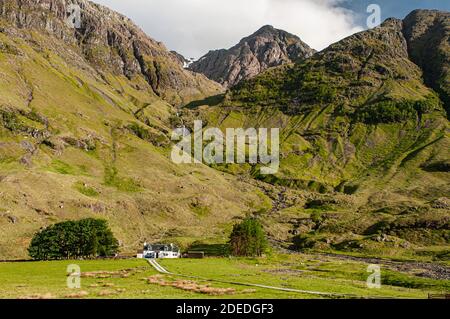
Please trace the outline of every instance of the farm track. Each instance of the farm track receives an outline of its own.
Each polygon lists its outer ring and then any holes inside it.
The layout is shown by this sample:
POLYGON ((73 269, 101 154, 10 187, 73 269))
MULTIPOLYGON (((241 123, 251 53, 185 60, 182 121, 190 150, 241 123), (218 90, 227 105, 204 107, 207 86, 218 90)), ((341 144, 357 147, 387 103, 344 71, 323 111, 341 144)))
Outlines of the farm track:
POLYGON ((155 268, 158 272, 165 274, 172 274, 169 272, 164 268, 154 259, 147 259, 151 266, 155 268))
MULTIPOLYGON (((252 287, 274 290, 278 291, 291 292, 305 294, 320 296, 327 298, 331 298, 336 299, 340 298, 355 299, 362 299, 362 297, 352 294, 341 294, 324 292, 304 290, 295 289, 270 286, 258 284, 246 283, 214 279, 210 279, 202 277, 189 275, 178 274, 170 272, 160 265, 157 261, 153 259, 149 259, 148 261, 153 268, 160 273, 168 275, 200 280, 203 281, 213 282, 225 284, 229 284, 241 286, 252 287)), ((383 299, 397 299, 390 297, 377 297, 383 299)))

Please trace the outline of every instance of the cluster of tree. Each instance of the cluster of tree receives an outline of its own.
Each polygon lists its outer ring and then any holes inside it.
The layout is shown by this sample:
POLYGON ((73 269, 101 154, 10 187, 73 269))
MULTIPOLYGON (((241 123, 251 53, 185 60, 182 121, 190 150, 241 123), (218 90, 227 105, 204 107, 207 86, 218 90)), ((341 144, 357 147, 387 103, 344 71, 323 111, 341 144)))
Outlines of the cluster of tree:
POLYGON ((290 93, 285 91, 283 87, 285 85, 283 80, 280 76, 280 70, 273 69, 265 72, 254 78, 247 81, 242 81, 232 88, 226 95, 226 99, 231 98, 233 104, 237 102, 241 102, 245 105, 265 105, 272 104, 276 102, 278 105, 282 105, 286 103, 290 93))
POLYGON ((378 103, 367 106, 363 109, 357 114, 357 121, 363 122, 368 124, 389 123, 401 122, 406 120, 415 118, 417 114, 415 110, 411 105, 407 104, 399 103, 395 101, 384 101, 378 103))
POLYGON ((253 218, 248 218, 240 223, 235 225, 231 234, 229 243, 232 255, 237 256, 249 257, 260 256, 264 253, 267 248, 267 241, 265 233, 263 228, 261 224, 257 219, 253 218))
POLYGON ((30 257, 36 260, 50 260, 61 259, 88 258, 112 256, 116 254, 119 246, 117 241, 105 220, 89 218, 77 221, 68 221, 49 226, 35 234, 28 249, 30 257))
POLYGON ((126 127, 129 131, 132 134, 143 140, 151 143, 156 146, 161 147, 168 146, 169 142, 167 138, 164 134, 158 134, 154 133, 135 122, 133 122, 126 127))
POLYGON ((385 100, 363 107, 356 115, 356 120, 362 122, 369 124, 388 123, 402 122, 411 119, 415 119, 423 114, 430 113, 437 109, 441 109, 441 103, 437 95, 431 94, 423 100, 415 101, 401 101, 385 100))

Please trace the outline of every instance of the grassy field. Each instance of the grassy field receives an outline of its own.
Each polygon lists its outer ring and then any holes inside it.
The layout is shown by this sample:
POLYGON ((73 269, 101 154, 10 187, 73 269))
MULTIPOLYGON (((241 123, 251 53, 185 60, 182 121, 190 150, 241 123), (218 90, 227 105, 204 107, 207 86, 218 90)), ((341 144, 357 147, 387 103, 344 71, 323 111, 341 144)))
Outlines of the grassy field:
MULTIPOLYGON (((131 259, 127 260, 62 261, 45 262, 0 263, 0 298, 176 298, 295 298, 324 298, 316 295, 281 291, 224 283, 167 275, 160 275, 144 260, 131 259), (81 289, 67 289, 67 267, 70 263, 81 266, 81 289)), ((428 293, 442 293, 450 291, 450 281, 428 279, 416 276, 409 273, 382 268, 382 289, 370 289, 366 288, 367 264, 360 261, 342 260, 335 258, 316 255, 275 255, 265 258, 256 259, 250 258, 208 258, 201 260, 184 259, 159 261, 161 265, 171 272, 221 281, 260 284, 279 287, 349 295, 356 297, 426 298, 428 293)))

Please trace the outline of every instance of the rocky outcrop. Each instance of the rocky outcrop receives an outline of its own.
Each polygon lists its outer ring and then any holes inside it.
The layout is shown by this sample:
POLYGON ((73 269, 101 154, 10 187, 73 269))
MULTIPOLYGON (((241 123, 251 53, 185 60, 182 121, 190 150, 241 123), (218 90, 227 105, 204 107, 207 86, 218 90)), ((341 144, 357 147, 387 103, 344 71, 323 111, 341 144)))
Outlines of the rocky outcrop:
POLYGON ((284 31, 276 29, 271 26, 264 26, 254 34, 241 40, 238 44, 228 50, 224 49, 211 51, 190 66, 191 70, 205 75, 209 78, 224 85, 226 87, 230 87, 235 85, 241 81, 252 78, 269 68, 307 58, 313 55, 316 52, 296 36, 284 31))
POLYGON ((213 237, 223 232, 221 227, 250 209, 250 204, 259 202, 256 192, 233 177, 227 177, 206 166, 196 167, 175 165, 168 155, 173 119, 178 120, 177 109, 166 102, 180 103, 196 96, 215 94, 207 88, 221 88, 218 84, 201 75, 184 70, 173 54, 167 51, 163 45, 149 38, 126 18, 109 10, 86 1, 76 1, 83 8, 81 29, 73 29, 64 23, 64 6, 70 1, 12 1, 0 0, 0 234, 0 259, 26 259, 29 240, 40 228, 63 220, 78 219, 96 214, 117 226, 117 237, 123 243, 122 252, 133 251, 139 247, 141 240, 165 233, 177 236, 198 236, 213 237), (208 198, 207 215, 198 215, 198 207, 193 210, 191 206, 192 198, 208 198), (194 169, 200 177, 190 175, 194 169), (159 222, 154 217, 163 216, 159 222))
POLYGON ((175 51, 171 51, 171 52, 176 58, 179 62, 181 66, 186 69, 187 68, 193 63, 195 59, 191 58, 187 58, 185 57, 181 54, 175 51))
MULTIPOLYGON (((150 38, 128 18, 105 7, 86 0, 0 0, 0 17, 18 29, 37 29, 45 31, 77 48, 84 57, 99 71, 112 73, 116 75, 123 75, 130 79, 137 77, 143 77, 155 94, 173 104, 182 104, 194 99, 216 94, 222 90, 220 86, 203 76, 184 70, 177 57, 166 49, 163 44, 150 38), (77 4, 81 10, 81 28, 73 28, 66 22, 68 9, 70 4, 77 4)), ((4 32, 15 33, 11 28, 4 27, 4 32)))
MULTIPOLYGON (((231 89, 227 95, 233 100, 262 105, 271 104, 275 101, 284 107, 283 111, 291 115, 297 115, 303 113, 327 103, 333 103, 341 106, 346 112, 361 112, 363 106, 371 106, 384 100, 411 95, 407 87, 422 86, 421 69, 409 59, 407 42, 402 33, 403 27, 403 21, 396 19, 388 19, 379 27, 355 34, 331 45, 326 49, 299 63, 273 69, 262 74, 257 77, 231 89)), ((352 113, 352 118, 357 113, 352 113)))
POLYGON ((405 18, 403 32, 408 44, 408 48, 411 59, 423 69, 425 83, 440 93, 440 94, 446 106, 448 116, 450 116, 450 71, 449 67, 450 63, 450 13, 436 10, 415 10, 405 18))
MULTIPOLYGON (((282 162, 278 179, 267 179, 266 181, 283 185, 327 191, 329 186, 349 194, 358 193, 372 177, 373 171, 378 171, 377 180, 384 174, 388 181, 401 170, 424 170, 423 174, 446 172, 445 160, 449 157, 447 132, 448 126, 441 100, 426 79, 427 70, 434 71, 430 66, 442 63, 441 70, 449 70, 449 62, 435 57, 438 47, 431 40, 426 43, 421 51, 417 35, 429 29, 437 21, 442 25, 440 14, 425 10, 424 15, 410 26, 408 20, 388 19, 378 27, 352 35, 300 62, 272 68, 253 78, 231 88, 220 103, 211 100, 210 107, 216 109, 217 115, 205 114, 211 127, 231 123, 236 126, 279 127, 282 133, 289 137, 281 149, 282 162), (429 60, 420 60, 422 54, 428 54, 429 60), (422 24, 424 31, 411 31, 409 36, 407 30, 418 30, 422 24)), ((421 196, 428 199, 425 190, 433 185, 427 184, 421 196)), ((418 176, 414 181, 426 184, 418 176)))

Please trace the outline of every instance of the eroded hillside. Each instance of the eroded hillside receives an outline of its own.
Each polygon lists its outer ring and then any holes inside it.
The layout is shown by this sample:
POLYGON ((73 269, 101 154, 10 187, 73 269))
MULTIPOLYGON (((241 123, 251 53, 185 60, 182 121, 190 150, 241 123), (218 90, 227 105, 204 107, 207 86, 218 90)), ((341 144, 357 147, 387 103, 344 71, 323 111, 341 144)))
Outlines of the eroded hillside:
POLYGON ((220 92, 220 87, 202 76, 185 71, 163 46, 147 37, 127 19, 107 9, 85 1, 78 1, 84 9, 83 17, 87 19, 86 28, 79 31, 67 27, 62 20, 63 9, 61 1, 0 1, 0 250, 0 258, 26 258, 26 249, 33 234, 41 227, 63 220, 94 216, 107 219, 121 242, 122 252, 132 252, 141 247, 142 241, 175 240, 181 243, 210 238, 224 238, 234 219, 264 204, 264 196, 254 188, 224 174, 203 166, 181 166, 173 164, 170 159, 170 131, 177 112, 174 104, 220 92), (151 65, 165 66, 152 78, 151 65))
POLYGON ((435 60, 428 54, 448 55, 443 39, 448 37, 448 30, 437 27, 428 36, 436 40, 427 43, 427 50, 420 50, 414 36, 408 38, 409 30, 417 30, 421 24, 448 24, 449 13, 431 11, 415 11, 403 21, 390 18, 380 27, 353 35, 333 45, 302 62, 269 70, 249 81, 239 84, 224 96, 192 104, 194 116, 202 116, 209 126, 230 127, 278 127, 282 129, 281 168, 275 176, 260 176, 257 167, 228 165, 219 167, 225 171, 251 176, 285 189, 271 196, 278 207, 268 213, 272 217, 265 219, 273 237, 288 242, 292 241, 297 248, 307 248, 363 251, 376 254, 383 250, 394 254, 403 249, 411 252, 424 246, 449 247, 450 146, 445 93, 439 83, 444 83, 448 64, 444 58, 435 60), (292 194, 293 190, 322 192, 323 198, 308 199, 292 194), (438 64, 440 68, 434 69, 439 76, 431 86, 429 66, 438 64), (411 26, 412 16, 418 17, 411 26))
POLYGON ((185 70, 176 55, 167 51, 164 46, 148 37, 128 19, 103 7, 83 0, 67 1, 48 0, 36 1, 0 0, 0 258, 24 258, 29 240, 39 228, 63 220, 94 216, 107 219, 121 242, 121 252, 133 252, 145 241, 174 241, 183 245, 197 241, 223 243, 235 219, 251 213, 261 216, 273 244, 285 247, 326 251, 352 251, 376 255, 428 256, 439 259, 448 258, 450 202, 448 104, 446 83, 448 76, 448 12, 416 11, 402 21, 391 18, 380 27, 351 36, 304 60, 271 69, 251 80, 240 83, 220 98, 221 86, 201 75, 185 70), (183 123, 189 126, 193 119, 203 118, 209 127, 278 127, 282 128, 281 169, 277 175, 260 176, 258 166, 234 165, 208 167, 203 165, 175 165, 170 159, 170 131, 181 122, 178 106, 188 103, 183 111, 183 123), (66 5, 73 2, 80 4, 84 23, 80 29, 73 29, 64 22, 66 5))

